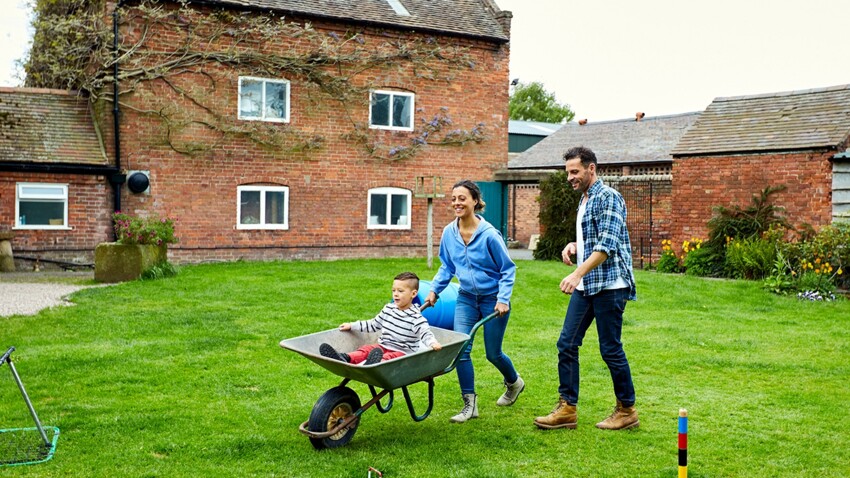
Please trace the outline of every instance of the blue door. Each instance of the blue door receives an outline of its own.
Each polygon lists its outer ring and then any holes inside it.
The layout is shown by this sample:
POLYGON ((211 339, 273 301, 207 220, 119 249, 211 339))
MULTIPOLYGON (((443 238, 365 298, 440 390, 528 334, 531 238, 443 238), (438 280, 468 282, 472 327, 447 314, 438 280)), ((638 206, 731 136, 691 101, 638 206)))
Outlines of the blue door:
POLYGON ((501 232, 503 239, 507 238, 507 200, 506 187, 503 183, 497 182, 476 182, 480 189, 486 206, 482 216, 498 230, 501 232))

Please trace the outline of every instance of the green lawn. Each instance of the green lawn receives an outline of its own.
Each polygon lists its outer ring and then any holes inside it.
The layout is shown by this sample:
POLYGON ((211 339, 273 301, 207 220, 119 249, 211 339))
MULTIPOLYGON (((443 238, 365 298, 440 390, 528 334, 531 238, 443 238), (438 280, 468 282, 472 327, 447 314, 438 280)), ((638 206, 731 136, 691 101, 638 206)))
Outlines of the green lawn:
MULTIPOLYGON (((494 406, 503 389, 500 375, 485 361, 482 343, 474 348, 481 418, 465 424, 448 423, 461 404, 455 374, 437 378, 434 413, 422 423, 411 421, 400 393, 391 413, 368 409, 352 442, 344 448, 317 452, 297 429, 321 394, 341 380, 308 360, 278 347, 279 340, 332 328, 344 321, 371 318, 389 298, 392 276, 411 269, 425 279, 432 277, 423 260, 367 260, 363 261, 244 263, 184 267, 176 278, 87 289, 72 296, 76 306, 45 311, 36 316, 0 318, 0 347, 17 346, 13 358, 43 423, 61 428, 56 456, 45 464, 0 468, 0 476, 163 477, 249 476, 308 477, 366 477, 369 465, 392 477, 514 477, 537 476, 616 477, 677 477, 677 418, 680 407, 689 409, 689 477, 825 477, 850 475, 850 413, 846 412, 850 397, 850 302, 813 303, 767 294, 754 282, 715 280, 637 271, 639 300, 627 306, 623 337, 635 380, 641 427, 634 431, 604 432, 594 427, 615 405, 610 379, 598 352, 595 331, 588 333, 583 350, 581 397, 577 430, 539 431, 532 424, 533 417, 548 413, 557 400, 556 341, 568 300, 557 285, 569 269, 560 263, 521 261, 505 347, 528 385, 513 408, 494 406)), ((0 428, 31 426, 28 413, 6 366, 0 367, 0 428)), ((414 399, 424 409, 425 385, 414 386, 414 399)), ((369 388, 356 382, 352 385, 365 403, 369 388)))

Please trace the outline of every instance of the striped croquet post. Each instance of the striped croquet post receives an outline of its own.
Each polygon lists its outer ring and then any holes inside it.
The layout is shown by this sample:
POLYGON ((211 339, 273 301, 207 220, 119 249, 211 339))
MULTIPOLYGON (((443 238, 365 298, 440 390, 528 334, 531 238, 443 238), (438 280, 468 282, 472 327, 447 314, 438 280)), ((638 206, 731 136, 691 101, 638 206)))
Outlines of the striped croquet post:
POLYGON ((678 478, 687 478, 687 440, 688 424, 687 409, 680 409, 678 421, 678 478))

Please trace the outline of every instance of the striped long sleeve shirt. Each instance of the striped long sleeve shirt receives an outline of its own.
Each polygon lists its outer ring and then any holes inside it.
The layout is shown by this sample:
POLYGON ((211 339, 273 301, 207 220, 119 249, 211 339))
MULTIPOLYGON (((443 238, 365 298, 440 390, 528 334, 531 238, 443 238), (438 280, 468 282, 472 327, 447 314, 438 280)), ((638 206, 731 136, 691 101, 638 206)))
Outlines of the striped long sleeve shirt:
POLYGON ((430 329, 428 322, 422 315, 418 306, 414 304, 403 310, 399 309, 396 304, 391 302, 384 306, 377 316, 372 319, 364 321, 358 321, 352 324, 352 329, 361 332, 380 332, 378 344, 386 348, 406 353, 416 352, 419 348, 421 343, 430 348, 437 341, 430 329))

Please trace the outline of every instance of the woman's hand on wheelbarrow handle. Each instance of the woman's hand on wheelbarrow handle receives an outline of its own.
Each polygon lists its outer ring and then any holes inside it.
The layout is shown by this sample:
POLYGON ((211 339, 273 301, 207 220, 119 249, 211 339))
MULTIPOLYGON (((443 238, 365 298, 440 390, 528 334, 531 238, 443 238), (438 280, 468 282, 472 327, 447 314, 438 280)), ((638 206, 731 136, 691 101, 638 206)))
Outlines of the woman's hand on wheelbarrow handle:
POLYGON ((424 310, 432 306, 437 302, 438 298, 437 294, 432 291, 426 296, 426 297, 420 308, 420 310, 424 310))

